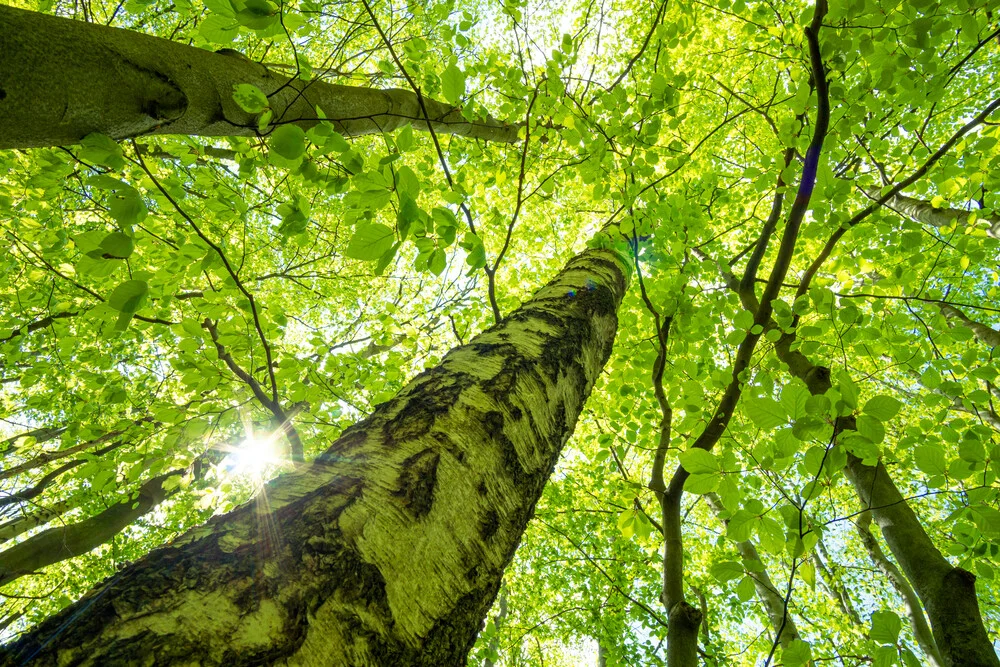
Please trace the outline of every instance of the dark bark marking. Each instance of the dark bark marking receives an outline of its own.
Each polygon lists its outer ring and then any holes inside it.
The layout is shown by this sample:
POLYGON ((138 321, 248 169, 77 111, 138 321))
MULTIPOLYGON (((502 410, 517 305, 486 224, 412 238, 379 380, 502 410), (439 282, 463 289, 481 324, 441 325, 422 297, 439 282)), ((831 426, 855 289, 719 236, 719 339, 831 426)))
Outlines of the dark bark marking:
POLYGON ((522 463, 513 443, 503 431, 504 421, 503 415, 496 411, 490 411, 483 416, 483 425, 487 434, 499 448, 502 462, 506 473, 519 488, 530 481, 531 476, 522 463))
POLYGON ((189 105, 188 97, 175 82, 161 72, 142 67, 131 61, 126 61, 132 68, 146 77, 149 83, 140 93, 141 101, 139 107, 140 111, 161 124, 179 119, 185 114, 189 105))
POLYGON ((499 590, 501 578, 488 576, 486 572, 481 572, 480 580, 485 581, 484 585, 475 588, 461 598, 454 607, 450 614, 438 620, 428 634, 428 638, 423 651, 416 662, 410 663, 416 667, 462 667, 466 664, 464 658, 472 648, 480 628, 481 620, 488 612, 499 590), (459 652, 454 649, 458 646, 464 647, 459 652), (455 656, 462 656, 457 662, 455 656))
MULTIPOLYGON (((590 256, 587 260, 587 264, 591 266, 595 265, 603 268, 606 272, 614 277, 614 283, 615 293, 623 295, 626 290, 626 281, 621 265, 614 261, 600 256, 590 256)), ((618 311, 614 306, 611 310, 599 313, 602 315, 607 315, 618 311)), ((609 289, 603 285, 601 289, 609 289)))
POLYGON ((481 520, 479 528, 480 532, 480 537, 485 541, 489 540, 498 532, 500 525, 500 518, 498 513, 491 508, 481 520))
POLYGON ((440 459, 440 453, 427 449, 410 456, 403 463, 403 469, 398 478, 398 490, 392 494, 401 499, 404 506, 418 519, 426 515, 430 510, 433 504, 433 495, 436 484, 437 469, 440 459))
POLYGON ((441 451, 444 451, 451 455, 460 463, 464 463, 466 454, 457 444, 455 440, 448 435, 448 433, 440 431, 436 431, 430 434, 433 439, 438 445, 441 451))
POLYGON ((485 356, 490 356, 496 354, 507 356, 514 356, 518 354, 517 348, 513 345, 509 343, 475 343, 470 346, 478 355, 485 356))
POLYGON ((831 371, 828 367, 822 366, 815 366, 807 372, 805 381, 812 394, 824 394, 826 390, 832 386, 831 381, 831 371))
POLYGON ((406 441, 424 436, 432 429, 437 418, 449 413, 465 388, 471 382, 468 375, 451 373, 442 366, 438 366, 423 373, 416 379, 414 389, 405 396, 392 400, 378 408, 373 417, 389 412, 396 406, 402 405, 397 414, 385 422, 382 428, 382 433, 385 446, 390 447, 401 441, 406 441))
POLYGON ((485 480, 481 480, 477 486, 477 490, 478 494, 483 496, 487 495, 488 491, 488 487, 486 485, 485 480))
POLYGON ((6 99, 7 95, 6 91, 2 88, 0 88, 0 100, 6 99))
POLYGON ((335 442, 316 458, 314 464, 333 464, 342 463, 345 457, 355 449, 363 446, 368 437, 368 430, 371 424, 371 417, 347 428, 335 442))
POLYGON ((510 410, 510 418, 516 421, 520 421, 523 417, 523 414, 520 408, 513 406, 510 410))

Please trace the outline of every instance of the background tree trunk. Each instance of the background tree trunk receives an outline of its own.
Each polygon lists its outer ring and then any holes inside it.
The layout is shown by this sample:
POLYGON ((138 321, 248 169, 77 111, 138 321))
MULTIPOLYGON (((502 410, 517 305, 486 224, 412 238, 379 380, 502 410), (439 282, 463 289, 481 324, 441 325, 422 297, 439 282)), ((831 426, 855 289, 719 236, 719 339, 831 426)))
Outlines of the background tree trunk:
POLYGON ((438 367, 424 372, 369 417, 350 428, 315 462, 270 483, 253 503, 195 529, 164 548, 156 550, 4 650, 0 664, 65 665, 158 664, 240 665, 245 664, 462 666, 537 501, 597 377, 609 357, 617 327, 616 313, 627 284, 627 262, 613 251, 589 250, 574 258, 560 274, 508 318, 447 355, 438 367))
MULTIPOLYGON (((935 546, 914 512, 895 485, 881 459, 875 466, 867 465, 859 458, 848 452, 845 474, 853 486, 864 509, 870 509, 871 516, 880 528, 890 550, 924 606, 943 664, 949 667, 1000 667, 1000 662, 984 626, 975 591, 975 576, 966 570, 952 566, 935 546)), ((791 373, 804 381, 812 395, 822 395, 831 388, 830 369, 812 364, 801 352, 790 348, 795 335, 786 334, 774 345, 778 357, 788 365, 791 373)), ((835 435, 856 429, 855 416, 850 415, 837 419, 835 435)))

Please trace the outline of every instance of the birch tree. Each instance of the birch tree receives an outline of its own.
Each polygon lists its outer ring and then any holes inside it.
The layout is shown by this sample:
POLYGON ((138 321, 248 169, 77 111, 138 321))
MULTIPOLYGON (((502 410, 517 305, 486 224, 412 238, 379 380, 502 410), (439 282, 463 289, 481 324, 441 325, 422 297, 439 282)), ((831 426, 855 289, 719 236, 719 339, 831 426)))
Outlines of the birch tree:
POLYGON ((999 102, 991 82, 1000 56, 994 3, 632 3, 273 3, 268 0, 0 5, 0 217, 10 252, 0 261, 0 458, 0 623, 4 664, 344 664, 997 665, 998 443, 997 183, 999 102))

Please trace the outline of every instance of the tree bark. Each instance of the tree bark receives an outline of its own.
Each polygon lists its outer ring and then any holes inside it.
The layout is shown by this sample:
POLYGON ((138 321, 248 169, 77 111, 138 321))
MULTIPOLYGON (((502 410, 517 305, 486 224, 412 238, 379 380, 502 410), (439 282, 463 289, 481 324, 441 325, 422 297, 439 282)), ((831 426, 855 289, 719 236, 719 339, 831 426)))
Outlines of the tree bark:
MULTIPOLYGON (((989 226, 986 232, 989 237, 1000 239, 1000 218, 993 216, 983 216, 980 211, 969 211, 945 207, 941 208, 936 208, 926 201, 917 199, 897 193, 884 204, 889 208, 918 222, 937 228, 952 226, 958 219, 967 219, 971 213, 976 213, 979 218, 988 222, 989 226)), ((878 199, 878 192, 866 193, 872 199, 878 199)))
MULTIPOLYGON (((760 570, 748 573, 752 579, 758 599, 764 608, 775 634, 781 632, 778 638, 781 648, 787 648, 792 642, 801 638, 793 618, 786 607, 784 598, 774 585, 752 541, 746 540, 735 543, 744 562, 760 562, 760 570)), ((730 521, 722 518, 725 508, 720 497, 715 493, 709 493, 704 496, 709 506, 726 526, 730 521)))
POLYGON ((157 664, 161 665, 396 665, 445 667, 463 665, 546 481, 611 350, 617 326, 616 313, 627 284, 627 260, 608 250, 588 250, 574 259, 550 283, 504 321, 450 352, 438 367, 425 371, 366 419, 346 430, 319 459, 269 483, 260 496, 266 515, 250 504, 214 519, 132 565, 0 653, 0 664, 65 665, 157 664))
POLYGON ((989 347, 995 347, 1000 346, 1000 332, 982 323, 973 320, 967 317, 962 311, 955 307, 944 302, 939 302, 938 306, 942 314, 951 322, 957 321, 969 328, 980 342, 989 347))
POLYGON ((0 149, 37 147, 75 144, 90 133, 100 133, 117 140, 147 135, 176 134, 195 136, 257 136, 258 114, 245 112, 232 98, 235 84, 254 84, 268 97, 275 125, 293 123, 307 130, 319 122, 318 106, 340 134, 352 136, 392 131, 412 122, 415 129, 426 130, 428 119, 435 132, 509 143, 517 140, 518 127, 490 119, 469 122, 455 106, 423 98, 426 119, 418 96, 410 90, 350 87, 317 80, 304 81, 277 74, 237 53, 216 53, 144 34, 22 10, 0 4, 0 149))
MULTIPOLYGON (((979 608, 975 588, 975 576, 966 570, 952 566, 935 546, 910 506, 895 485, 882 461, 871 467, 849 452, 845 474, 855 489, 864 509, 870 510, 872 517, 879 526, 891 552, 916 592, 926 611, 945 667, 1000 667, 1000 661, 986 631, 979 608)), ((792 374, 803 380, 813 395, 823 395, 831 386, 830 369, 814 364, 800 352, 791 348, 795 334, 785 334, 775 345, 776 355, 788 365, 792 374)), ((837 420, 836 433, 857 429, 854 415, 848 415, 837 420)))
POLYGON ((871 514, 867 512, 861 514, 856 522, 857 531, 870 558, 875 565, 886 577, 903 599, 904 604, 916 641, 925 654, 931 667, 941 667, 943 662, 922 607, 914 590, 895 564, 885 555, 874 534, 870 531, 871 514))

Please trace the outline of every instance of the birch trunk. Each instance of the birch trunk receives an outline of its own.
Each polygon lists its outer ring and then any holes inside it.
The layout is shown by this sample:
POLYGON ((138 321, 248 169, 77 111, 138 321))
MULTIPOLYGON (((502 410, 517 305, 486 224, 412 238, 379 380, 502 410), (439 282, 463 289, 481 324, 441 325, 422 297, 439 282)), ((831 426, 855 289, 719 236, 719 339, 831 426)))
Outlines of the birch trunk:
POLYGON ((257 115, 243 110, 233 100, 234 84, 254 84, 269 97, 274 123, 295 124, 307 129, 318 123, 317 106, 343 136, 353 136, 391 131, 412 122, 415 129, 426 130, 428 118, 435 132, 502 142, 516 142, 518 127, 490 119, 470 122, 453 106, 425 98, 426 120, 416 94, 409 90, 350 87, 317 80, 304 81, 277 74, 235 52, 230 56, 135 32, 26 11, 0 4, 0 149, 69 145, 96 131, 117 140, 139 136, 173 134, 196 136, 257 136, 257 115))
POLYGON ((588 250, 572 260, 560 274, 508 318, 447 355, 438 367, 424 372, 369 417, 348 429, 316 461, 267 485, 258 501, 214 519, 140 560, 0 653, 0 664, 65 665, 351 665, 454 667, 463 665, 539 497, 593 385, 611 352, 628 264, 623 257, 606 250, 588 250))

